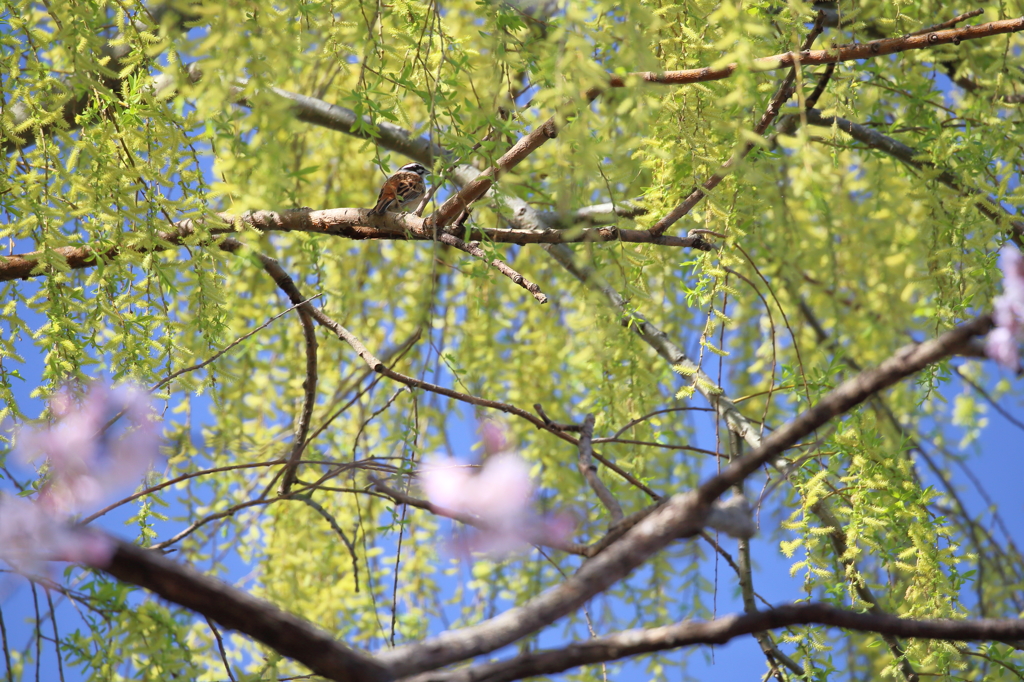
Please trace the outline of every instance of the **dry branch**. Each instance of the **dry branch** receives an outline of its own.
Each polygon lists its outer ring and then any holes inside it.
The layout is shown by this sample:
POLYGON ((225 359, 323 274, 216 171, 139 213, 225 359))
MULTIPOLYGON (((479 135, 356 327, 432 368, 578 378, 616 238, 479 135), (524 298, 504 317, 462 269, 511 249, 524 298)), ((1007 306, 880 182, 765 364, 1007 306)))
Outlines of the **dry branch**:
POLYGON ((494 268, 517 285, 527 290, 539 303, 543 304, 547 302, 548 298, 540 289, 538 285, 527 279, 515 270, 499 259, 488 260, 487 255, 480 247, 473 243, 468 244, 454 235, 448 234, 440 234, 438 240, 482 260, 494 268))
POLYGON ((316 390, 318 378, 317 361, 317 340, 312 318, 309 312, 301 306, 301 300, 295 303, 302 327, 305 344, 306 364, 306 375, 303 382, 303 404, 294 432, 292 449, 281 479, 280 495, 288 494, 296 478, 298 466, 305 447, 314 405, 316 401, 316 390))

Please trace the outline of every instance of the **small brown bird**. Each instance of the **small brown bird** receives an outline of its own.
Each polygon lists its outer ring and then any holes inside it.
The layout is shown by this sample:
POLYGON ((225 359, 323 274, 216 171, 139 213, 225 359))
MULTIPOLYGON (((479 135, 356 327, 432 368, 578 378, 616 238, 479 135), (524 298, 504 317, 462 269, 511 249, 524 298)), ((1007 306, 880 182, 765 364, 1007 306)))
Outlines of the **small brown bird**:
POLYGON ((372 215, 384 215, 385 211, 392 209, 398 210, 420 200, 425 193, 426 189, 424 178, 428 172, 427 168, 418 163, 411 163, 402 167, 386 180, 380 191, 376 205, 368 212, 372 215))

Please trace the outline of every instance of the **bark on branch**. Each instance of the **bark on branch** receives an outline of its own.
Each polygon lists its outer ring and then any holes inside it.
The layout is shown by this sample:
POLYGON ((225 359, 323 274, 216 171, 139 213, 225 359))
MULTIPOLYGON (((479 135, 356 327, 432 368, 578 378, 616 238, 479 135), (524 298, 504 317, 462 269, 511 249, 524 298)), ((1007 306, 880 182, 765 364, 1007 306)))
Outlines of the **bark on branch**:
POLYGON ((640 654, 700 644, 723 644, 739 636, 797 625, 822 625, 885 635, 956 641, 989 641, 1012 642, 1024 635, 1024 620, 1013 619, 955 620, 930 619, 926 620, 905 619, 886 613, 861 613, 821 603, 787 605, 743 615, 736 615, 705 622, 685 621, 674 625, 644 630, 631 630, 604 637, 574 643, 564 648, 536 651, 505 660, 480 665, 456 671, 433 672, 405 678, 400 682, 507 682, 533 676, 550 675, 583 665, 619 659, 640 654))
MULTIPOLYGON (((215 214, 217 221, 267 232, 276 231, 287 232, 291 231, 324 234, 352 240, 367 240, 432 241, 434 235, 424 224, 426 219, 410 214, 387 213, 383 218, 369 217, 366 208, 337 208, 317 211, 299 210, 281 212, 257 211, 238 216, 224 213, 215 214)), ((710 250, 712 245, 700 236, 689 237, 653 236, 646 230, 621 229, 609 226, 583 229, 570 234, 558 229, 525 230, 469 229, 466 239, 508 244, 552 244, 618 241, 632 243, 647 243, 665 246, 710 250)), ((175 224, 173 229, 160 235, 161 242, 147 247, 117 247, 98 251, 87 245, 52 248, 64 261, 69 269, 93 268, 100 262, 111 261, 126 253, 143 253, 167 249, 184 244, 197 237, 196 221, 188 219, 175 224)), ((0 256, 0 282, 46 275, 47 271, 39 268, 42 252, 0 256)), ((235 227, 210 227, 206 232, 212 236, 235 233, 235 227)))
POLYGON ((334 637, 303 620, 228 584, 205 575, 189 567, 172 561, 155 551, 143 549, 127 542, 118 541, 116 552, 106 572, 119 580, 142 587, 169 601, 201 614, 225 627, 242 633, 301 663, 317 674, 339 682, 387 682, 393 678, 384 667, 365 654, 351 649, 336 641, 334 637))

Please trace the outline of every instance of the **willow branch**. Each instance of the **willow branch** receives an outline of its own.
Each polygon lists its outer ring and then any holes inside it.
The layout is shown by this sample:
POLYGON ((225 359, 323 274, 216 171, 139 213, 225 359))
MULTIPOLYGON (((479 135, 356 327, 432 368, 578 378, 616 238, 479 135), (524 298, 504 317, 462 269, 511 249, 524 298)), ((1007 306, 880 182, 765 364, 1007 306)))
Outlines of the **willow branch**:
POLYGON ((984 315, 949 331, 934 339, 902 348, 876 368, 867 370, 844 382, 811 407, 764 438, 760 446, 731 464, 718 475, 701 485, 698 493, 701 500, 707 502, 718 498, 731 486, 739 484, 762 465, 775 458, 787 448, 837 416, 855 407, 871 396, 922 369, 951 355, 972 338, 986 334, 994 326, 990 316, 984 315))
MULTIPOLYGON (((799 52, 788 52, 756 59, 748 65, 751 71, 769 71, 792 67, 798 65, 811 66, 873 58, 911 50, 924 49, 947 44, 959 45, 963 41, 979 39, 1024 30, 1024 16, 974 26, 930 32, 926 34, 905 36, 839 46, 823 50, 807 50, 799 52)), ((706 67, 676 71, 631 73, 624 77, 613 76, 608 84, 612 87, 623 87, 637 79, 644 82, 671 85, 678 85, 726 79, 732 76, 740 67, 736 62, 716 69, 706 67)))
POLYGON ((602 294, 621 315, 620 322, 626 329, 631 329, 673 367, 682 367, 687 374, 695 377, 694 385, 715 411, 717 416, 725 421, 728 427, 742 437, 747 444, 754 448, 761 444, 758 425, 746 417, 703 370, 677 345, 671 341, 666 333, 637 312, 630 309, 625 298, 591 268, 578 266, 572 252, 564 246, 555 246, 545 249, 552 257, 583 284, 602 294))
MULTIPOLYGON (((649 229, 653 235, 661 235, 672 225, 687 214, 705 197, 707 192, 718 186, 731 169, 746 157, 754 148, 754 142, 747 141, 739 153, 723 165, 720 170, 705 181, 700 187, 696 188, 678 205, 649 229)), ((796 76, 800 63, 796 62, 793 66, 776 91, 754 129, 755 135, 762 135, 776 118, 781 108, 795 92, 796 76)), ((825 18, 825 11, 819 11, 814 24, 802 46, 801 55, 809 49, 822 31, 825 18)))

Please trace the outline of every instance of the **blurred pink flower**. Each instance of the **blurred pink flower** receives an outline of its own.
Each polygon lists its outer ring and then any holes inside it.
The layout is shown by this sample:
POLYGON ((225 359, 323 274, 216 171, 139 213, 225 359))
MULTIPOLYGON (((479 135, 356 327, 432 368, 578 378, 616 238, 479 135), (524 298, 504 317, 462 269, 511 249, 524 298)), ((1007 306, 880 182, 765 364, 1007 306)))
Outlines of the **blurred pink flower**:
POLYGON ((0 495, 0 557, 16 571, 23 573, 41 573, 44 561, 66 561, 99 567, 106 566, 112 557, 115 547, 111 539, 102 533, 87 529, 72 528, 42 505, 23 498, 0 495))
POLYGON ((102 501, 124 487, 137 484, 158 456, 159 437, 157 424, 151 418, 152 413, 148 393, 132 386, 112 387, 95 381, 80 400, 76 400, 69 389, 60 390, 49 403, 56 421, 50 426, 22 428, 16 436, 15 454, 26 463, 43 456, 49 460, 49 477, 34 501, 0 495, 0 557, 19 571, 37 570, 45 560, 68 561, 97 566, 107 565, 113 550, 113 542, 100 532, 68 526, 69 516, 102 501))
POLYGON ((41 456, 47 457, 51 467, 51 477, 41 492, 38 501, 56 513, 69 514, 100 502, 115 492, 138 482, 158 456, 159 435, 157 425, 150 417, 152 410, 148 393, 134 386, 113 387, 95 381, 78 403, 67 388, 61 390, 51 400, 51 410, 58 421, 47 427, 21 429, 16 442, 16 453, 26 462, 41 456), (123 413, 122 429, 117 422, 106 428, 108 422, 123 413))
POLYGON ((1024 258, 1016 247, 1011 244, 1005 244, 1001 250, 999 258, 999 266, 1003 272, 1003 295, 996 297, 994 301, 993 319, 996 326, 986 338, 985 349, 987 355, 1009 370, 1020 370, 1019 345, 1024 339, 1024 258))
POLYGON ((1006 368, 1012 370, 1018 370, 1020 362, 1018 348, 1018 343, 1011 330, 1005 327, 997 327, 988 334, 985 341, 985 352, 987 356, 1006 368))
POLYGON ((471 530, 466 546, 466 550, 493 555, 507 554, 527 547, 533 544, 558 545, 568 541, 576 523, 567 515, 541 516, 534 511, 531 504, 533 489, 528 466, 516 453, 504 451, 491 456, 484 461, 478 473, 471 473, 469 465, 454 459, 431 460, 418 472, 420 483, 431 503, 445 510, 476 517, 480 524, 471 530))
POLYGON ((505 429, 496 421, 489 419, 483 422, 481 426, 481 435, 485 456, 491 456, 508 450, 509 446, 505 433, 505 429))

